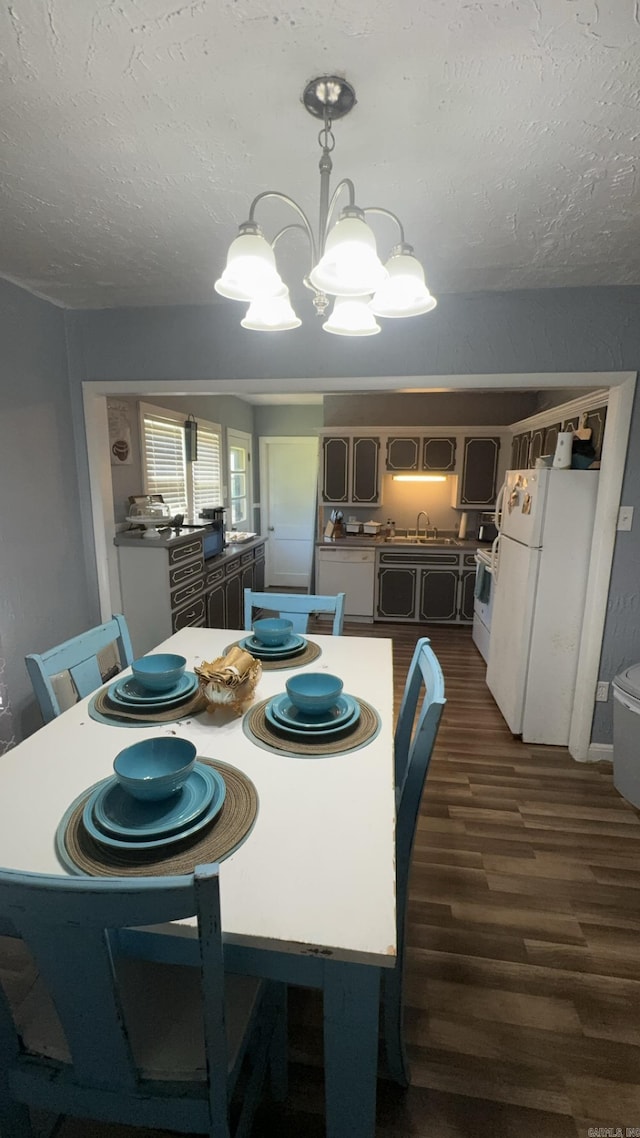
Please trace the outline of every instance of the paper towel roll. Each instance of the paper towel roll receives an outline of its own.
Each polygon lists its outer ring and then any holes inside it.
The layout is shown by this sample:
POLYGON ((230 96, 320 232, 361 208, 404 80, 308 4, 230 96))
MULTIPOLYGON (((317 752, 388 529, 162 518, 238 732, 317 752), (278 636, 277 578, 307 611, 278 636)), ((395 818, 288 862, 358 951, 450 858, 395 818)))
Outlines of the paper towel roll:
POLYGON ((458 539, 464 539, 466 536, 468 520, 467 512, 462 512, 460 519, 458 535, 458 539))

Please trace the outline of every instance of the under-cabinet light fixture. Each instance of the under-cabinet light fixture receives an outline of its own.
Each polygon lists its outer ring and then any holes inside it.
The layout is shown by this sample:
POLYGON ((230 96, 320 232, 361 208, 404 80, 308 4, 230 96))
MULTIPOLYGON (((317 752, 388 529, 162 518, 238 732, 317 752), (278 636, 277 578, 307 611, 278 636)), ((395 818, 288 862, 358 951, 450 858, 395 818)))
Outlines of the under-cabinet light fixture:
POLYGON ((438 475, 420 474, 412 475, 409 474, 405 475, 392 475, 393 481, 406 482, 444 482, 448 479, 446 475, 438 475))

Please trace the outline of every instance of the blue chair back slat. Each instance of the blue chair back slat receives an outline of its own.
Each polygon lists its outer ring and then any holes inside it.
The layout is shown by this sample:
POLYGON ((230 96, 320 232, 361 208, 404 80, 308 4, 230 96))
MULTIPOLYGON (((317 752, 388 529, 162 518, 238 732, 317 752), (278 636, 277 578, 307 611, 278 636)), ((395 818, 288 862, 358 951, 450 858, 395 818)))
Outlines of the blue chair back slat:
POLYGON ((84 698, 101 685, 102 679, 96 655, 111 644, 116 643, 122 667, 130 665, 133 659, 132 645, 124 616, 116 613, 110 621, 84 632, 41 654, 29 654, 24 658, 45 723, 61 714, 61 708, 51 679, 60 673, 69 672, 80 698, 84 698))
POLYGON ((291 620, 294 633, 303 634, 307 632, 309 616, 313 613, 333 613, 332 635, 341 635, 343 630, 346 593, 342 592, 335 595, 270 593, 259 593, 245 588, 244 624, 245 630, 251 630, 253 622, 253 608, 265 608, 278 612, 281 617, 291 620))
POLYGON ((385 1042, 389 1074, 402 1085, 409 1085, 409 1070, 403 1035, 402 989, 405 953, 405 933, 409 875, 412 851, 417 827, 421 799, 445 702, 444 680, 440 666, 427 637, 417 641, 408 673, 395 732, 396 824, 396 873, 397 955, 396 968, 383 974, 383 1002, 385 1042))
MULTIPOLYGON (((164 923, 198 915, 205 1046, 209 1086, 209 1134, 217 1138, 228 1138, 228 1078, 224 1002, 224 974, 217 865, 206 865, 183 877, 108 879, 54 877, 0 870, 0 921, 13 928, 33 954, 38 971, 55 1006, 72 1059, 71 1069, 61 1082, 51 1076, 51 1061, 30 1054, 27 1076, 20 1067, 21 1046, 7 999, 0 985, 0 1121, 17 1119, 12 1134, 30 1134, 27 1124, 21 1125, 19 1103, 11 1098, 9 1087, 32 1087, 35 1076, 41 1075, 38 1103, 55 1108, 57 1093, 68 1097, 72 1086, 78 1113, 101 1118, 100 1110, 92 1116, 92 1108, 107 1094, 108 1113, 116 1101, 118 1121, 127 1121, 127 1099, 134 1125, 145 1124, 145 1103, 161 1117, 164 1102, 174 1122, 178 1116, 161 1084, 157 1099, 148 1080, 142 1085, 128 1042, 127 1027, 119 1001, 116 969, 110 945, 117 943, 117 930, 164 923)), ((203 1132, 203 1100, 184 1091, 177 1096, 181 1129, 203 1132)))

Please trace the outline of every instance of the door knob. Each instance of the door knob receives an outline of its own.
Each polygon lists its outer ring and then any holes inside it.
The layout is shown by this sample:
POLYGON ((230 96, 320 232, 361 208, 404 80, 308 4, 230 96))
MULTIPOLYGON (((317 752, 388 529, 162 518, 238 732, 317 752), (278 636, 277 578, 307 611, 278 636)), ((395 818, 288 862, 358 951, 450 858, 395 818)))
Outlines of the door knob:
POLYGON ((268 529, 270 532, 274 532, 275 528, 274 526, 269 526, 268 529))

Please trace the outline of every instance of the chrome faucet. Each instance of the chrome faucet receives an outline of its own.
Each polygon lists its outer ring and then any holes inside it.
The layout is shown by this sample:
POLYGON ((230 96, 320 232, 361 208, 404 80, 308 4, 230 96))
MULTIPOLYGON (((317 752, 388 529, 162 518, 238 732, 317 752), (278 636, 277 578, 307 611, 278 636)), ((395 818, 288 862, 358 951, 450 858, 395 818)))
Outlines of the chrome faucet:
POLYGON ((426 520, 425 529, 425 538, 429 537, 428 536, 428 528, 430 525, 430 518, 428 514, 425 510, 421 510, 417 515, 416 526, 416 537, 419 538, 420 536, 420 519, 423 515, 426 520))

